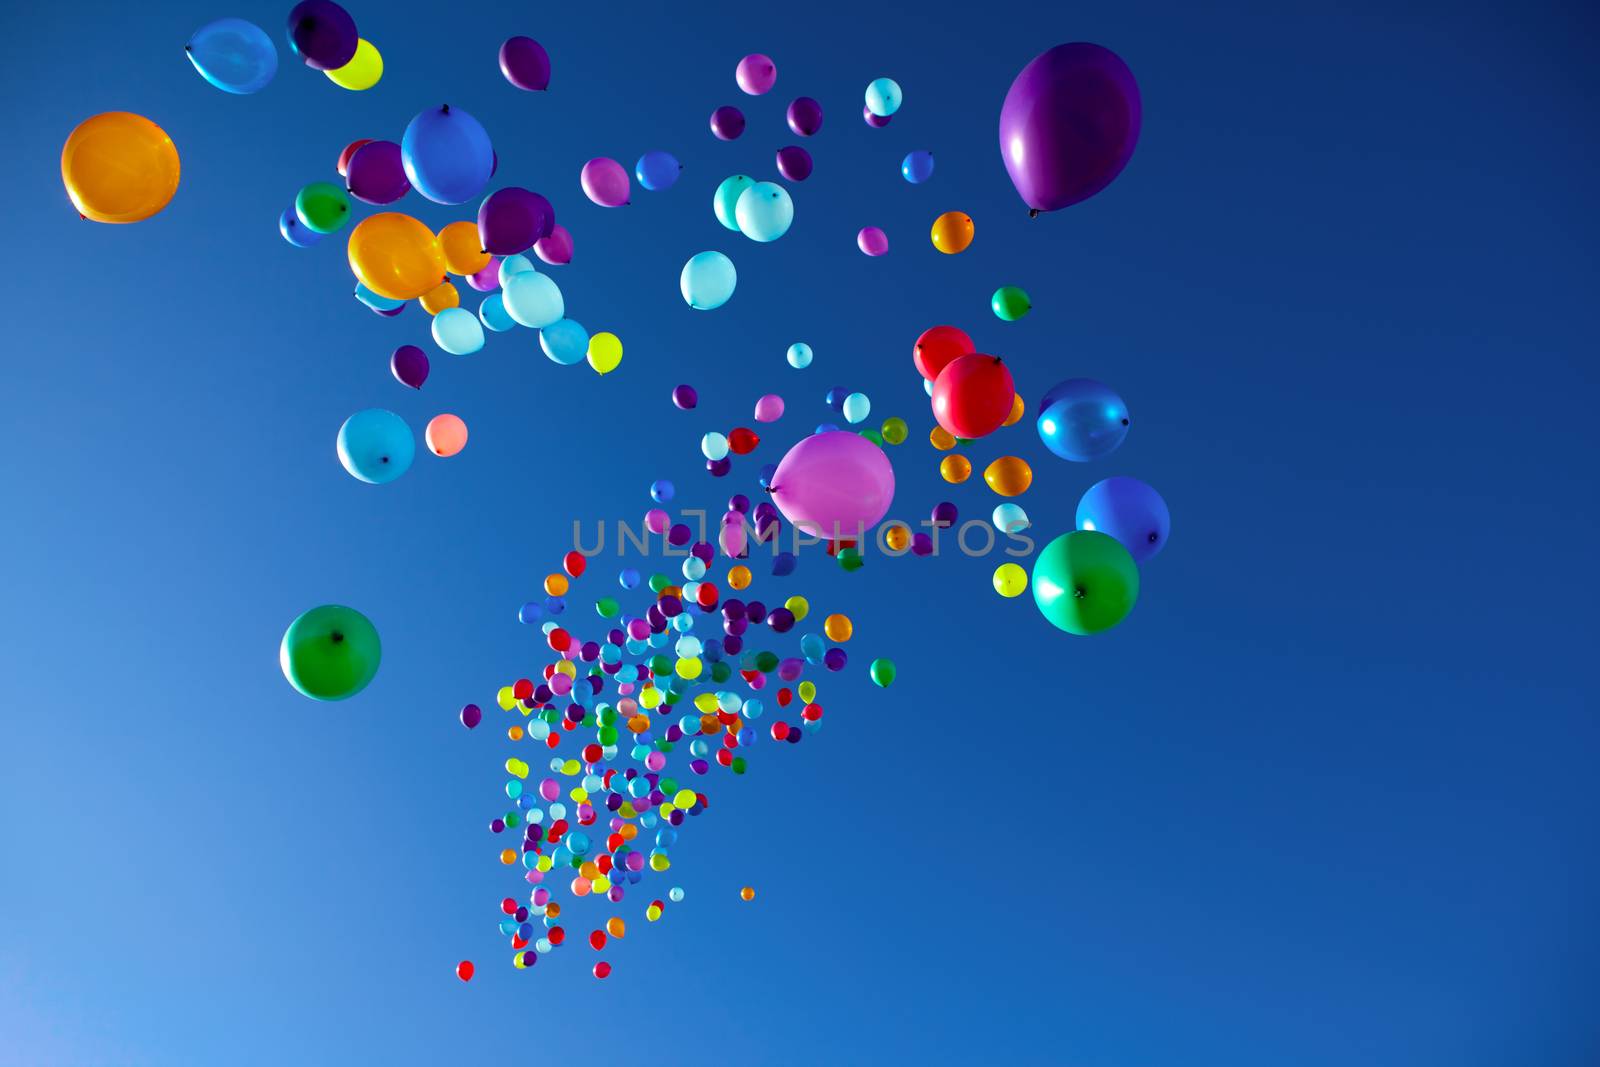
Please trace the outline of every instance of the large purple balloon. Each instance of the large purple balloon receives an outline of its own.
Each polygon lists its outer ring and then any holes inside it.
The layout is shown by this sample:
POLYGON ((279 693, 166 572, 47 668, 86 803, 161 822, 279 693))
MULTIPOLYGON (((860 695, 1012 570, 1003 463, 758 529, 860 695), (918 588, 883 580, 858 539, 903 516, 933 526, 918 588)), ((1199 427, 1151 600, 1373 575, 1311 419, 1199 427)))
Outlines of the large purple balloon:
POLYGON ((882 450, 866 438, 854 433, 838 431, 817 434, 801 440, 782 458, 768 488, 774 503, 792 524, 813 534, 831 539, 860 537, 860 532, 873 526, 884 517, 894 497, 895 481, 892 465, 882 450))
POLYGON ((547 51, 537 41, 525 36, 514 36, 504 42, 499 51, 499 64, 503 74, 512 85, 524 90, 539 91, 547 89, 551 74, 551 65, 547 51))
POLYGON ((413 345, 402 345, 395 349, 391 358, 391 370, 395 378, 404 385, 414 389, 420 389, 428 376, 430 368, 429 360, 421 349, 413 345))
POLYGON ((287 22, 287 34, 292 51, 310 67, 320 70, 335 70, 348 64, 354 56, 360 40, 355 22, 345 9, 331 0, 303 0, 290 11, 287 22))
POLYGON ((370 141, 353 154, 346 168, 346 184, 351 195, 367 203, 381 205, 392 203, 404 197, 412 189, 405 172, 400 145, 389 141, 370 141))
POLYGON ((741 110, 730 105, 723 105, 714 110, 710 119, 710 128, 716 138, 725 141, 735 140, 743 134, 747 121, 741 110))
POLYGON ((1128 66, 1113 52, 1092 43, 1058 45, 1035 58, 1018 74, 1006 96, 999 120, 999 140, 1003 160, 1015 188, 1034 213, 1061 209, 1094 196, 1118 176, 1133 153, 1141 127, 1142 107, 1138 87, 1128 66))
POLYGON ((532 247, 538 240, 550 233, 554 224, 554 211, 549 201, 540 194, 518 187, 506 187, 490 195, 480 205, 477 220, 482 247, 490 253, 503 256, 521 253, 532 247))

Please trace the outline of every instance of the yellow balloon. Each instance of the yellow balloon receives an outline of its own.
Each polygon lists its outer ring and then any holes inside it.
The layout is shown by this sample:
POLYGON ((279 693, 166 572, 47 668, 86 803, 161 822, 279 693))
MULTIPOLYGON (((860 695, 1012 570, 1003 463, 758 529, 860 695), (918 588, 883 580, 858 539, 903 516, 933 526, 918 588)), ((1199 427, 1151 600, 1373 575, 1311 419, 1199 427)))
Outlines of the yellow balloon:
POLYGON ((992 462, 984 471, 984 478, 992 490, 1001 496, 1010 497, 1020 495, 1031 486, 1032 474, 1031 468, 1024 459, 1014 456, 1003 456, 992 462))
POLYGON ((383 62, 380 52, 366 39, 358 39, 357 49, 351 60, 341 68, 323 71, 332 82, 348 90, 357 91, 369 89, 378 83, 383 73, 383 62))
POLYGON ((885 525, 883 535, 886 546, 892 551, 901 552, 907 549, 911 542, 911 531, 909 527, 901 523, 885 525))
POLYGON ((622 360, 623 348, 621 341, 615 334, 603 331, 593 334, 590 338, 587 351, 587 358, 590 365, 598 374, 605 375, 616 369, 622 360))
POLYGON ((752 580, 752 573, 749 568, 743 565, 736 565, 729 570, 727 578, 729 586, 735 590, 742 590, 748 587, 752 580))
POLYGON ((497 701, 500 707, 504 710, 510 710, 516 703, 513 688, 509 686, 505 686, 500 688, 497 695, 497 701))
POLYGON ((944 480, 950 483, 957 484, 965 481, 971 475, 972 465, 966 457, 959 454, 952 454, 944 458, 940 464, 940 473, 944 480))
POLYGON ((803 596, 796 595, 788 598, 784 605, 794 616, 796 622, 803 620, 809 612, 809 601, 803 596))
POLYGON ((1019 564, 1009 562, 999 565, 993 575, 993 584, 996 591, 1003 597, 1012 598, 1016 597, 1026 590, 1028 583, 1028 573, 1019 564))
POLYGON ((445 281, 447 270, 444 253, 436 236, 420 221, 399 212, 383 212, 366 218, 353 228, 348 241, 347 256, 353 273, 369 289, 390 299, 407 300, 421 297, 445 281))
POLYGON ((1016 424, 1022 418, 1025 413, 1026 407, 1021 392, 1015 393, 1011 412, 1005 420, 1002 426, 1008 426, 1016 424))
POLYGON ((930 432, 929 437, 930 443, 937 449, 941 451, 947 451, 955 447, 956 442, 953 436, 941 426, 935 425, 930 432))
POLYGON ((797 692, 801 700, 808 703, 814 700, 816 693, 816 688, 814 683, 810 680, 806 680, 801 682, 797 688, 797 692))
POLYGON ((170 201, 179 185, 180 163, 177 150, 167 133, 147 118, 128 112, 103 112, 84 121, 73 130, 63 147, 61 161, 62 182, 81 217, 104 223, 133 223, 147 218, 162 210, 170 201))
POLYGON ((474 221, 461 220, 447 225, 438 234, 438 240, 443 252, 447 270, 452 274, 464 276, 478 273, 490 263, 492 256, 482 249, 480 233, 474 221))
POLYGON ((853 632, 853 625, 850 619, 845 615, 836 613, 828 616, 824 622, 824 630, 829 639, 841 643, 849 641, 853 632))
POLYGON ((460 303, 459 292, 451 282, 442 282, 420 297, 421 307, 431 315, 436 315, 447 308, 458 307, 460 303))
POLYGON ((938 250, 947 254, 955 254, 965 251, 973 241, 975 230, 973 219, 961 212, 951 211, 942 214, 935 219, 931 231, 931 240, 938 250))

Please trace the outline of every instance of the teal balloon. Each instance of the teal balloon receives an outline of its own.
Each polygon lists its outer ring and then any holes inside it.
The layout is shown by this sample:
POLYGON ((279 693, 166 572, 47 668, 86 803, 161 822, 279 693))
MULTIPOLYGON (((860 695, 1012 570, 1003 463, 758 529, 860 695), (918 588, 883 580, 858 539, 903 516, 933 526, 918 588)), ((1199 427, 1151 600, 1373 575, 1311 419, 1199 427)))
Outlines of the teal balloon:
POLYGON ((713 204, 715 216, 721 224, 730 231, 739 232, 740 228, 736 215, 737 203, 744 192, 756 184, 753 178, 747 175, 738 174, 726 178, 715 190, 713 204))
POLYGON ((263 29, 246 20, 232 17, 215 20, 198 29, 185 47, 189 60, 204 79, 212 85, 228 93, 243 95, 255 93, 271 82, 277 71, 278 57, 273 40, 263 29))
POLYGON ((814 357, 813 350, 809 344, 802 342, 798 342, 791 345, 787 351, 786 356, 788 363, 796 369, 804 369, 810 365, 814 357))
POLYGON ((502 294, 497 291, 485 298, 480 306, 478 316, 484 327, 496 332, 506 332, 515 328, 516 322, 505 309, 502 294))
POLYGON ((502 299, 504 308, 514 321, 524 326, 542 330, 563 318, 565 309, 563 296, 558 286, 549 276, 530 270, 514 274, 502 284, 502 299))
POLYGON ((561 365, 573 365, 581 362, 586 358, 589 340, 589 334, 583 326, 574 320, 563 318, 540 330, 540 347, 550 359, 561 365))
POLYGON ((1000 531, 1010 533, 1019 532, 1028 528, 1031 523, 1024 509, 1019 505, 1007 502, 996 506, 992 514, 993 525, 1000 531))
POLYGON ((793 201, 785 188, 773 182, 758 182, 742 192, 736 204, 735 215, 738 228, 743 234, 753 240, 764 243, 776 240, 788 232, 794 217, 793 201))
POLYGON ((730 299, 736 287, 737 273, 731 260, 723 253, 716 251, 703 251, 689 258, 680 274, 680 289, 685 302, 697 310, 708 310, 720 307, 730 299))
POLYGON ((900 86, 892 79, 884 77, 873 80, 868 84, 865 94, 866 107, 874 115, 880 117, 889 117, 897 112, 903 101, 903 95, 900 86))
POLYGON ((415 440, 411 429, 399 415, 383 409, 365 409, 347 418, 338 432, 336 448, 341 463, 353 477, 370 484, 384 484, 397 479, 409 469, 415 455, 415 440))
POLYGON ((856 392, 848 395, 842 403, 842 412, 847 421, 851 424, 857 424, 865 420, 870 413, 871 407, 869 398, 864 393, 856 392))
POLYGON ((535 264, 525 256, 520 254, 513 254, 503 258, 498 269, 498 281, 501 287, 505 286, 510 277, 518 273, 535 270, 535 264))
POLYGON ((456 355, 466 355, 474 353, 482 349, 485 337, 483 327, 476 316, 466 309, 457 306, 443 309, 433 317, 432 330, 434 341, 445 352, 456 355))
POLYGON ((362 303, 374 311, 391 311, 404 305, 404 301, 383 296, 371 290, 361 283, 357 283, 355 291, 356 298, 362 303))
POLYGON ((997 318, 1007 322, 1019 320, 1026 315, 1031 308, 1031 300, 1025 291, 1015 286, 1002 286, 993 293, 991 300, 991 307, 997 318))
POLYGON ((822 663, 826 653, 826 646, 822 637, 814 633, 810 633, 803 636, 800 643, 800 650, 807 662, 814 665, 822 663))
POLYGON ((1045 618, 1059 629, 1079 636, 1105 631, 1123 621, 1138 599, 1140 579, 1137 565, 1128 550, 1111 535, 1092 530, 1079 530, 1058 536, 1041 551, 1034 561, 1031 584, 1036 605, 1045 618))

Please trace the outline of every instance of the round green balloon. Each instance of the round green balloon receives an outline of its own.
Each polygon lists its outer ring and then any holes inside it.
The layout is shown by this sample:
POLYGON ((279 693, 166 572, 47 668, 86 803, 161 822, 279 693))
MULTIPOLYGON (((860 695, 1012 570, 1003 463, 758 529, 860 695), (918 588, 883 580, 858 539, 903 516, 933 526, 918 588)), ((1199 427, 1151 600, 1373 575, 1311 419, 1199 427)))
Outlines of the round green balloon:
POLYGON ((883 423, 880 432, 883 440, 891 445, 898 445, 904 443, 908 437, 908 426, 904 419, 897 417, 891 417, 883 423))
POLYGON ((1127 616, 1137 600, 1140 582, 1138 568, 1128 551, 1114 537, 1098 531, 1080 530, 1058 536, 1041 550, 1033 565, 1031 585, 1035 601, 1043 616, 1061 630, 1078 635, 1096 634, 1115 626, 1127 616))
POLYGON ((896 667, 892 660, 885 658, 877 658, 872 661, 869 668, 872 681, 880 687, 887 687, 893 683, 896 677, 896 667))
POLYGON ((1032 307, 1027 292, 1018 287, 1012 286, 1003 286, 995 291, 991 299, 992 310, 999 319, 1009 322, 1018 320, 1027 314, 1032 307))
POLYGON ((885 443, 885 439, 879 430, 871 428, 868 428, 858 431, 859 435, 865 438, 881 448, 885 443))
POLYGON ((341 187, 328 182, 314 182, 303 187, 296 196, 295 213, 300 222, 314 232, 321 234, 331 234, 342 228, 350 218, 349 200, 341 187))
POLYGON ((859 570, 864 564, 864 558, 859 548, 853 547, 847 547, 839 550, 837 557, 838 565, 847 572, 853 572, 859 570))
POLYGON ((364 689, 376 674, 381 658, 381 642, 375 627, 363 614, 351 608, 335 605, 324 605, 302 613, 286 630, 280 648, 280 666, 289 683, 303 695, 317 700, 334 701, 350 697, 364 689))

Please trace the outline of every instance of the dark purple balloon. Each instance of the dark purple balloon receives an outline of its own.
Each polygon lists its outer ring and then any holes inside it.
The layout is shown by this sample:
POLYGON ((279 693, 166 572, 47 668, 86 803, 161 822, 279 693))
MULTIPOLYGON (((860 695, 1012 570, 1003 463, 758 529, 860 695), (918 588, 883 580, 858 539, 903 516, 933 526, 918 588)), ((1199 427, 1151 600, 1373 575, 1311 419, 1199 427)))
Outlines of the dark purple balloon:
POLYGON ((397 307, 387 309, 379 308, 373 308, 374 312, 380 316, 393 318, 399 316, 406 308, 407 304, 402 304, 397 307))
POLYGON ((673 389, 672 398, 674 405, 683 410, 689 410, 695 408, 698 402, 698 392, 692 385, 680 384, 673 389))
POLYGON ((803 181, 813 172, 813 160, 811 154, 801 146, 787 146, 777 150, 776 159, 778 171, 785 179, 796 182, 803 181))
POLYGON ((824 665, 828 670, 836 672, 842 670, 848 661, 847 653, 843 648, 832 647, 824 655, 824 665))
POLYGON ((864 106, 863 109, 863 118, 869 126, 876 128, 881 128, 888 125, 892 116, 880 116, 873 113, 864 106))
POLYGON ((346 185, 351 195, 367 203, 381 205, 392 203, 404 197, 412 188, 405 173, 400 145, 390 141, 372 141, 364 145, 353 154, 347 166, 346 185))
POLYGON ((391 370, 395 378, 402 384, 415 389, 420 389, 428 377, 430 366, 428 357, 419 347, 412 345, 403 345, 396 348, 391 357, 391 370))
POLYGON ((510 255, 524 252, 549 233, 554 226, 554 213, 549 201, 540 194, 518 187, 508 187, 496 191, 483 201, 478 211, 477 222, 483 249, 494 255, 510 255))
POLYGON ((789 104, 786 117, 789 128, 798 136, 806 137, 814 135, 820 130, 823 120, 823 113, 820 103, 813 98, 801 96, 789 104))
POLYGON ((958 516, 958 509, 954 503, 946 501, 936 504, 932 510, 930 518, 934 525, 941 528, 947 528, 954 525, 958 516))
POLYGON ((482 720, 482 711, 478 705, 469 703, 460 710, 460 720, 467 729, 474 729, 482 720))
POLYGON ((732 141, 741 136, 746 126, 746 119, 741 110, 732 106, 724 105, 716 109, 712 114, 710 120, 710 128, 716 138, 725 141, 732 141))
POLYGON ((320 70, 335 70, 348 64, 355 55, 360 40, 355 22, 345 9, 331 0, 303 0, 290 11, 287 22, 287 33, 292 52, 303 59, 307 66, 320 70))
POLYGON ((1017 192, 1034 213, 1061 209, 1096 195, 1120 174, 1134 151, 1142 123, 1142 104, 1137 84, 1125 63, 1114 53, 1096 44, 1074 43, 1055 46, 1035 58, 1016 76, 1005 99, 999 121, 999 140, 1003 161, 1017 192))
POLYGON ((789 609, 781 607, 773 610, 767 617, 766 621, 768 626, 774 631, 780 633, 788 632, 795 624, 795 616, 789 609))
POLYGON ((499 65, 505 78, 515 87, 530 91, 541 91, 547 89, 551 74, 550 58, 544 47, 531 38, 524 36, 513 36, 503 43, 499 51, 499 65))
POLYGON ((707 460, 705 466, 709 473, 714 477, 725 477, 731 470, 731 459, 727 455, 716 460, 707 460))

